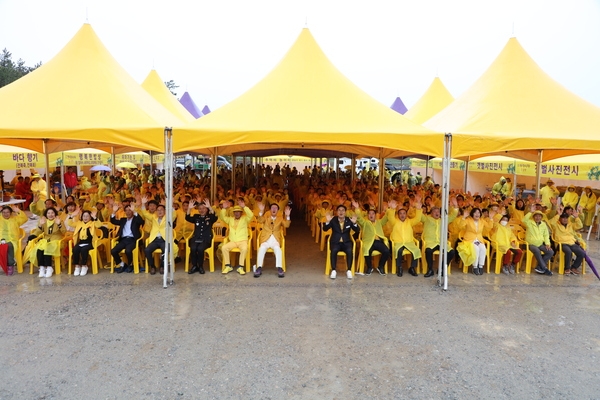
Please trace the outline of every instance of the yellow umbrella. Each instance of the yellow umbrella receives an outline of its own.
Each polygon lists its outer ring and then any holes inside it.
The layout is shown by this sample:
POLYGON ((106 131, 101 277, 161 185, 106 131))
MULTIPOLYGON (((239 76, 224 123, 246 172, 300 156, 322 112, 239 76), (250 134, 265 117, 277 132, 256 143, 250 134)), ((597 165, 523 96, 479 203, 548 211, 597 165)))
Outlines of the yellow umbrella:
POLYGON ((116 167, 121 168, 136 169, 137 167, 136 165, 131 162, 122 162, 116 165, 118 166, 116 167))

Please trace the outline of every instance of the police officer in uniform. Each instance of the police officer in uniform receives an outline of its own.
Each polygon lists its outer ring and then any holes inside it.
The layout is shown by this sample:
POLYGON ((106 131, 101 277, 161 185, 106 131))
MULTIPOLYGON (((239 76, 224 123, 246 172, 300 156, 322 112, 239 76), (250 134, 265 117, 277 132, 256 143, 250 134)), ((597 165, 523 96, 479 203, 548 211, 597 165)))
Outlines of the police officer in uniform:
POLYGON ((212 226, 217 221, 217 217, 214 212, 213 208, 211 207, 209 199, 205 199, 204 202, 200 202, 196 203, 194 200, 190 200, 188 209, 185 217, 186 221, 194 224, 194 231, 189 241, 189 244, 191 252, 190 256, 192 266, 187 274, 192 274, 196 272, 203 274, 205 273, 203 266, 205 250, 211 246, 212 242, 212 226), (191 212, 197 203, 199 207, 198 214, 191 215, 191 212))

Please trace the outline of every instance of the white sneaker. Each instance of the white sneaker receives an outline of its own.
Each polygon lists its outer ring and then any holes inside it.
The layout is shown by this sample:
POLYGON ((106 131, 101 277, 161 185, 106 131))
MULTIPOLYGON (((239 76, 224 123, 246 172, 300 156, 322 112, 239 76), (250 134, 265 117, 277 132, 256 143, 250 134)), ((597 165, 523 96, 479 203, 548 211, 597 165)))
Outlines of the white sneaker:
POLYGON ((46 278, 50 278, 53 274, 54 270, 53 271, 53 267, 46 267, 46 271, 45 276, 46 278))
POLYGON ((336 271, 337 270, 332 270, 330 276, 331 279, 336 279, 337 274, 336 271))
POLYGON ((353 277, 353 275, 351 270, 347 270, 347 274, 346 274, 348 279, 352 279, 353 277))
POLYGON ((42 278, 45 277, 45 267, 41 266, 39 268, 39 273, 38 277, 42 278))
POLYGON ((82 268, 81 266, 81 271, 80 276, 84 276, 86 275, 88 271, 88 267, 87 266, 83 266, 82 268))
POLYGON ((76 266, 74 273, 74 276, 79 276, 81 273, 81 268, 80 266, 76 266))

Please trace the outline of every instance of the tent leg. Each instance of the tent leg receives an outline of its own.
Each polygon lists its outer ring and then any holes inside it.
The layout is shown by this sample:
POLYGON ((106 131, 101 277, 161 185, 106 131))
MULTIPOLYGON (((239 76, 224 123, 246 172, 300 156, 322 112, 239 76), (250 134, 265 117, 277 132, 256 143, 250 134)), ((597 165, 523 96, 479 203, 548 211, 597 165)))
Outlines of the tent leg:
POLYGON ((539 198, 540 187, 541 179, 541 166, 543 158, 543 150, 538 150, 538 159, 536 165, 536 198, 539 198))
POLYGON ((384 196, 385 187, 384 189, 385 169, 385 159, 382 154, 384 149, 380 149, 379 165, 378 169, 379 175, 378 186, 379 184, 378 199, 378 211, 380 214, 383 209, 383 202, 384 196))
POLYGON ((213 204, 217 204, 217 154, 217 150, 216 146, 213 150, 213 152, 211 160, 211 190, 212 202, 213 204))
POLYGON ((166 219, 166 230, 165 247, 163 259, 164 274, 163 275, 163 288, 167 288, 167 280, 172 286, 174 282, 174 253, 175 249, 173 245, 173 171, 172 135, 172 128, 165 128, 164 132, 165 136, 165 144, 164 163, 165 173, 166 219))
POLYGON ((465 162, 464 175, 464 184, 463 189, 464 193, 468 192, 467 186, 468 184, 468 174, 469 168, 470 156, 469 156, 465 162))
POLYGON ((438 282, 442 284, 440 274, 443 270, 443 290, 448 291, 448 271, 447 266, 448 262, 447 257, 448 242, 447 238, 448 224, 448 210, 450 171, 450 164, 452 144, 452 134, 446 133, 444 139, 444 155, 442 165, 442 196, 441 213, 440 236, 440 252, 438 266, 438 282))

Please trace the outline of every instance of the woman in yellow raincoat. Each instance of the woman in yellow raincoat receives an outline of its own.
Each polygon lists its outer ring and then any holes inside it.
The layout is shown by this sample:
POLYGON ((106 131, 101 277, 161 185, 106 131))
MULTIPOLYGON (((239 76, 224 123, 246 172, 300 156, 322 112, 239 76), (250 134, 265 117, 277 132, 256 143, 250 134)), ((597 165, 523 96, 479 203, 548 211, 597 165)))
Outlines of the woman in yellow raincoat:
POLYGON ((39 277, 51 277, 54 271, 52 264, 52 258, 60 255, 60 249, 61 241, 66 231, 66 227, 57 215, 58 213, 56 209, 52 207, 45 210, 42 218, 40 218, 38 227, 31 233, 35 235, 43 235, 37 242, 30 255, 29 259, 31 263, 37 259, 39 270, 39 277))
POLYGON ((460 222, 461 231, 463 236, 462 241, 457 247, 460 257, 466 265, 472 265, 473 269, 473 274, 478 275, 482 275, 487 251, 483 236, 483 232, 486 228, 490 229, 494 226, 490 218, 482 218, 482 211, 478 208, 473 208, 471 211, 465 210, 462 220, 460 222))
POLYGON ((15 206, 12 208, 6 205, 2 207, 2 216, 0 219, 0 237, 8 244, 7 259, 7 275, 11 276, 14 272, 14 268, 16 264, 14 254, 15 249, 18 249, 19 231, 20 226, 27 222, 28 219, 25 213, 20 210, 15 206))
POLYGON ((574 210, 577 206, 579 199, 579 195, 576 193, 574 185, 570 185, 564 195, 562 199, 562 203, 566 208, 566 206, 570 206, 574 208, 574 210))
POLYGON ((506 274, 515 274, 515 265, 519 263, 522 257, 523 253, 518 244, 518 240, 512 229, 508 225, 509 219, 510 219, 508 215, 503 215, 498 223, 494 223, 494 229, 492 235, 492 239, 496 244, 497 257, 502 256, 502 272, 506 274))
POLYGON ((583 218, 584 232, 588 230, 592 224, 592 222, 595 211, 597 199, 596 195, 592 191, 591 186, 586 186, 580 198, 579 205, 583 214, 583 218))

